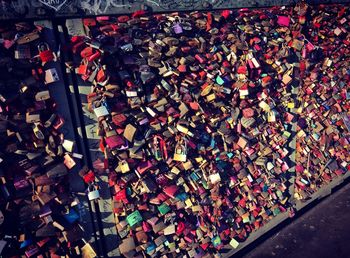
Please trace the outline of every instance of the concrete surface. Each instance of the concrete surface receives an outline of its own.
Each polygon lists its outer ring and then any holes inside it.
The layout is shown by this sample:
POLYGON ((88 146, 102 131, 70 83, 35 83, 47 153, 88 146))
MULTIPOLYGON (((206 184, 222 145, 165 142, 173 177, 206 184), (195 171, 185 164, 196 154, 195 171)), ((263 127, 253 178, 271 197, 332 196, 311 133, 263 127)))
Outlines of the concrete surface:
POLYGON ((350 225, 349 221, 350 213, 350 184, 347 184, 328 197, 324 199, 315 206, 305 212, 294 217, 292 221, 287 225, 284 223, 278 227, 278 230, 274 230, 274 233, 265 237, 270 237, 263 242, 249 247, 250 251, 244 249, 245 253, 236 254, 234 257, 255 258, 265 258, 274 257, 293 258, 306 257, 310 258, 315 257, 319 258, 342 257, 350 257, 350 245, 348 242, 350 230, 350 225))
MULTIPOLYGON (((137 10, 143 9, 145 5, 149 9, 155 12, 190 11, 208 9, 219 9, 238 8, 251 7, 249 8, 275 6, 292 5, 298 0, 54 0, 14 0, 10 1, 6 0, 0 0, 0 19, 46 18, 63 17, 81 17, 87 15, 95 15, 118 14, 132 13, 137 10)), ((349 0, 305 0, 310 4, 333 3, 349 3, 349 0)))

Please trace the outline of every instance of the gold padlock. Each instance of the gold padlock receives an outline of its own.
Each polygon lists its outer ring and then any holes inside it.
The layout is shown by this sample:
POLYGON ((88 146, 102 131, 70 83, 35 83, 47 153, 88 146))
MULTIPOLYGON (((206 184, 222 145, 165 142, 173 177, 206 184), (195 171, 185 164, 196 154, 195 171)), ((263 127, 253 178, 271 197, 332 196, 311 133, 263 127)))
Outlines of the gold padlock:
POLYGON ((122 173, 126 173, 130 171, 129 165, 128 164, 126 160, 123 160, 119 162, 119 165, 118 163, 120 170, 121 168, 122 173))
POLYGON ((175 161, 186 162, 187 158, 187 149, 186 142, 183 144, 182 145, 180 141, 176 146, 175 149, 173 160, 175 161))

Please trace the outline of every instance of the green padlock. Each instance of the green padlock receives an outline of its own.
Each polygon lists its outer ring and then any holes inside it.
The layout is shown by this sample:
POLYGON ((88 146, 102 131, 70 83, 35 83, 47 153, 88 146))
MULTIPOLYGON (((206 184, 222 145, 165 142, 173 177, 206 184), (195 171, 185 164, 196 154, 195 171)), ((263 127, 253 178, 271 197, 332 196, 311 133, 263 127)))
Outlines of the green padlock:
POLYGON ((134 226, 134 225, 139 223, 142 222, 143 219, 139 211, 137 210, 132 213, 128 215, 126 219, 128 223, 130 226, 130 227, 134 226))
POLYGON ((158 209, 161 214, 164 215, 170 211, 171 209, 167 204, 163 203, 162 205, 158 206, 158 209))
POLYGON ((219 236, 214 236, 216 237, 212 238, 212 240, 211 240, 215 248, 216 247, 218 246, 221 245, 222 242, 219 236))

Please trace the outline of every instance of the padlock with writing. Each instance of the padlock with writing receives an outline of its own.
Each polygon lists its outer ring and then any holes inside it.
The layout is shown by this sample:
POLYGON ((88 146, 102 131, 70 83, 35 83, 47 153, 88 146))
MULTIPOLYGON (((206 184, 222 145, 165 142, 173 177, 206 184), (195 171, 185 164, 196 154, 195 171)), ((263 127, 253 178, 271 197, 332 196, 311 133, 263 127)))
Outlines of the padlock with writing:
POLYGON ((55 56, 53 52, 49 47, 49 46, 46 42, 42 42, 38 44, 38 46, 39 56, 42 63, 50 62, 55 60, 55 56))

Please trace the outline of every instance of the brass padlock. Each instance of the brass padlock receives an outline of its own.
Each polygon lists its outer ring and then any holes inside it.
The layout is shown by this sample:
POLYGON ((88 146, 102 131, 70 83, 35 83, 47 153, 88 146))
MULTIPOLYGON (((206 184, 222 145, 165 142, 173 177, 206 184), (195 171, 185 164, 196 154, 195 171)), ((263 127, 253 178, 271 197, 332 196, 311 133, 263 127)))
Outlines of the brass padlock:
POLYGON ((130 169, 127 161, 125 160, 121 160, 123 161, 120 161, 118 165, 119 165, 120 170, 121 168, 122 173, 126 173, 130 171, 130 169))
POLYGON ((182 162, 186 162, 187 158, 187 145, 185 141, 183 145, 180 141, 176 146, 175 149, 173 160, 182 162))

